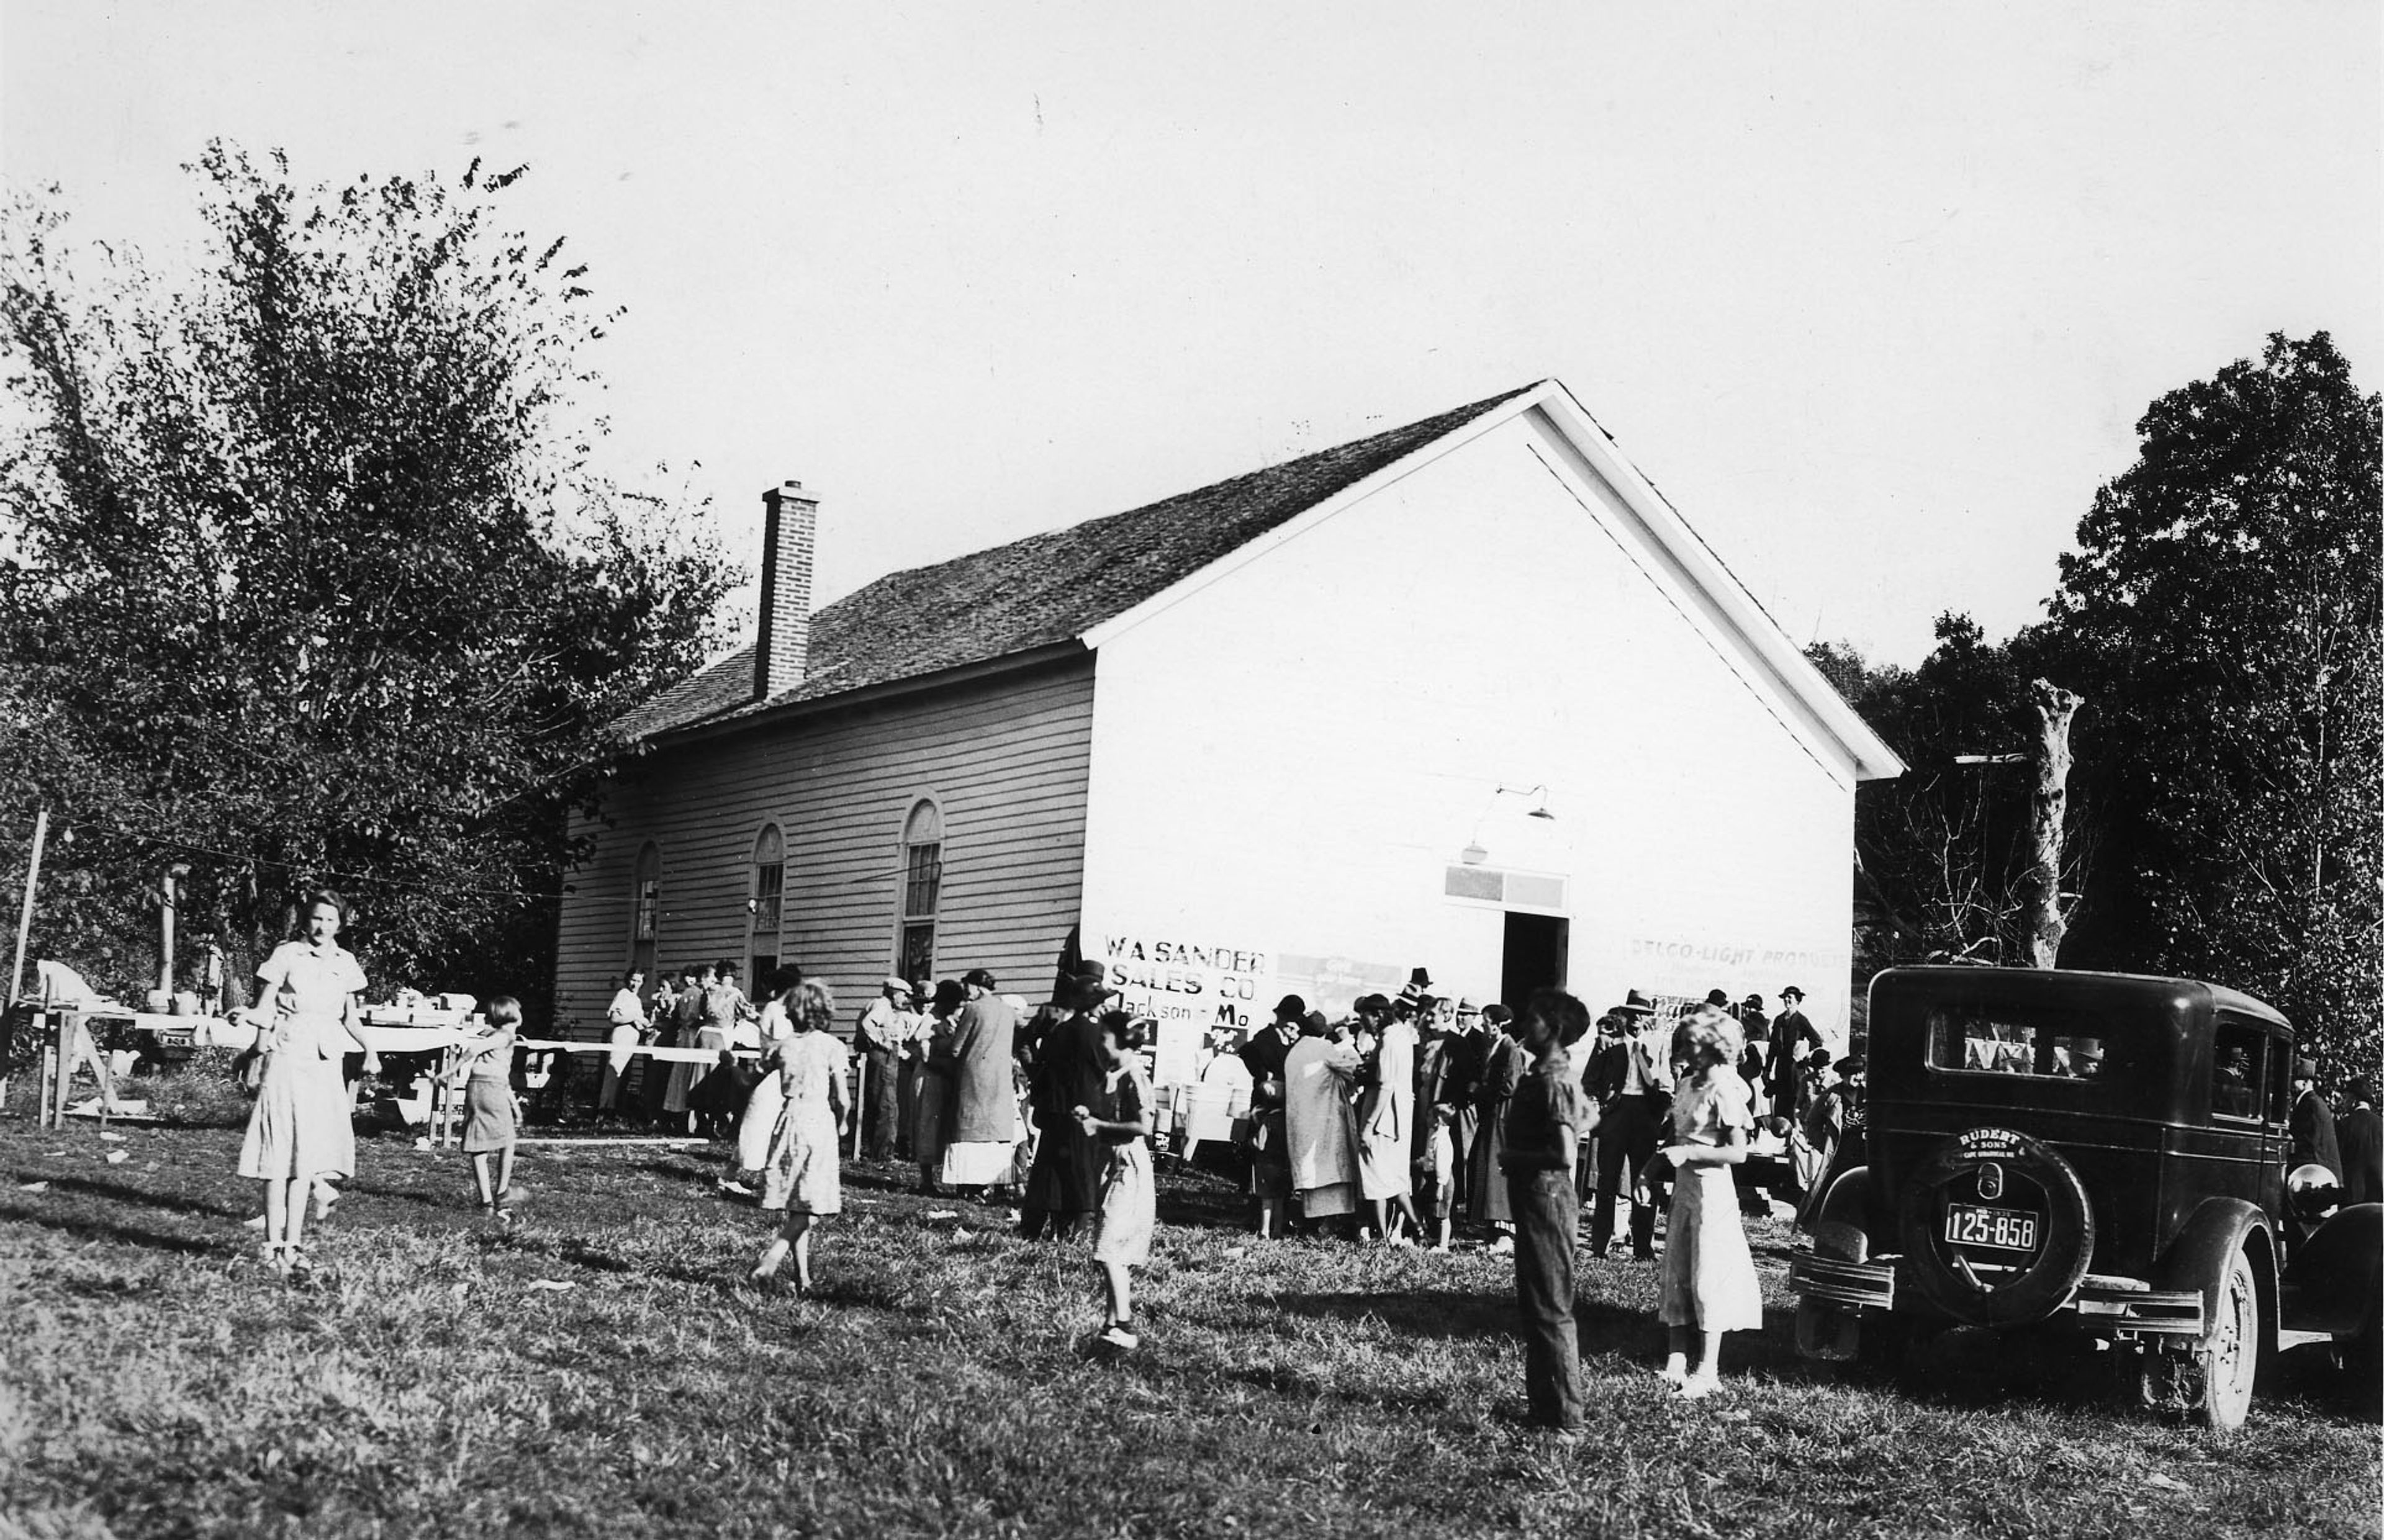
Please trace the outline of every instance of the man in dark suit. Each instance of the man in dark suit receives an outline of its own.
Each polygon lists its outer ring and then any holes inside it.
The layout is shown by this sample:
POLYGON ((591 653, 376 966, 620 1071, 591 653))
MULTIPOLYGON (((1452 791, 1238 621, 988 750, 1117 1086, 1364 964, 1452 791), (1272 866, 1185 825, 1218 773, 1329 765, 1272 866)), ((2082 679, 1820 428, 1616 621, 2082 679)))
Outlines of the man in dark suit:
POLYGON ((1659 1144, 1672 1093, 1669 1027, 1655 1024, 1653 1009, 1637 991, 1632 991, 1627 1005, 1617 1010, 1630 1019, 1622 1039, 1621 1075, 1599 1123, 1597 1154, 1598 1179, 1590 1245, 1593 1254, 1603 1258, 1614 1234, 1616 1197, 1631 1186, 1630 1233, 1634 1259, 1653 1261, 1654 1206, 1641 1200, 1636 1177, 1659 1144))
MULTIPOLYGON (((1618 1006, 1602 1014, 1596 1022, 1595 1040, 1577 1055, 1582 1066, 1582 1084, 1587 1105, 1597 1112, 1601 1124, 1615 1098, 1620 1096, 1626 1074, 1628 1050, 1625 1039, 1635 1019, 1618 1006)), ((1598 1151, 1606 1136, 1601 1126, 1595 1136, 1599 1142, 1583 1148, 1577 1174, 1577 1191, 1580 1203, 1585 1207, 1594 1201, 1597 1186, 1598 1151)))
POLYGON ((1478 1125, 1477 1100, 1491 1046, 1491 1035, 1484 1030, 1478 1006, 1469 998, 1455 1001, 1444 1057, 1444 1073, 1438 1095, 1445 1108, 1444 1122, 1450 1135, 1453 1164, 1452 1205, 1473 1206, 1471 1180, 1472 1154, 1478 1125))
POLYGON ((2384 1119, 2380 1119, 2376 1104, 2376 1088, 2368 1075, 2353 1075, 2345 1089, 2350 1106, 2338 1122, 2336 1126, 2346 1204, 2384 1201, 2384 1119))
POLYGON ((2304 1057, 2294 1060, 2292 1081, 2294 1099, 2290 1116, 2291 1155, 2288 1170, 2310 1163, 2323 1165, 2340 1183, 2345 1175, 2331 1111, 2316 1089, 2317 1067, 2314 1059, 2304 1057))
POLYGON ((1794 1106, 1798 1066, 1811 1049, 1826 1047, 1819 1033, 1801 1011, 1805 992, 1793 984, 1779 991, 1782 1010, 1771 1022, 1767 1087, 1776 1109, 1783 1103, 1794 1106))

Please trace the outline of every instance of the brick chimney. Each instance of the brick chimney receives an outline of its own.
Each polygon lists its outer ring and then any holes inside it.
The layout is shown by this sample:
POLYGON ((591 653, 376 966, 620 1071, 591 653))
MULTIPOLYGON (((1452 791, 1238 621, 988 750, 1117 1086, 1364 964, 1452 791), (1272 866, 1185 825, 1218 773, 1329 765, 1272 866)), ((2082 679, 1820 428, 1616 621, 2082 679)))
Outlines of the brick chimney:
POLYGON ((758 630, 754 660, 754 696, 765 701, 801 685, 807 668, 817 499, 805 493, 800 481, 790 480, 764 493, 765 508, 764 547, 761 579, 758 630))

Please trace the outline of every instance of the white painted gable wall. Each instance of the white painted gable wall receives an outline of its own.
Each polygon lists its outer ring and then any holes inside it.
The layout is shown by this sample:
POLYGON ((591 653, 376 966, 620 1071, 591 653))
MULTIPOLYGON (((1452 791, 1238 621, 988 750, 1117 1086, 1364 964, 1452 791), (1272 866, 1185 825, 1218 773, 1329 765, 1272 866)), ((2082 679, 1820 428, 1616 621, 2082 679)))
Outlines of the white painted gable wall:
MULTIPOLYGON (((1289 537, 1103 640, 1098 655, 1084 888, 1084 942, 1089 954, 1125 938, 1351 960, 1397 971, 1424 962, 1445 987, 1492 999, 1499 987, 1500 913, 1443 898, 1443 871, 1477 833, 1492 865, 1560 874, 1569 881, 1571 987, 1599 1009, 1631 987, 1682 994, 1805 987, 1814 1020, 1843 1040, 1848 960, 1853 764, 1824 735, 1790 728, 1799 714, 1648 552, 1618 495, 1566 453, 1557 433, 1533 411, 1500 424, 1347 506, 1287 526, 1289 537), (1524 818, 1530 800, 1493 795, 1499 784, 1548 787, 1555 824, 1524 818)), ((1261 1015, 1284 988, 1333 989, 1274 967, 1245 985, 1261 1015)))

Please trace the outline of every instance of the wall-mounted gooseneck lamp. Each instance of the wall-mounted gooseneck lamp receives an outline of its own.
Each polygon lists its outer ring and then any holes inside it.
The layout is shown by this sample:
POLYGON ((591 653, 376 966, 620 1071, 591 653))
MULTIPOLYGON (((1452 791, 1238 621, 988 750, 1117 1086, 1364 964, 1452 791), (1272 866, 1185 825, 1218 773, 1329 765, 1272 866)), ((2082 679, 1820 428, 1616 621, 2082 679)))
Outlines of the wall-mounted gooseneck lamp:
POLYGON ((1526 789, 1509 788, 1500 784, 1485 802, 1468 844, 1459 853, 1461 862, 1469 865, 1480 865, 1486 860, 1488 852, 1480 840, 1481 827, 1500 796, 1513 796, 1536 799, 1536 804, 1526 813, 1525 817, 1553 822, 1557 816, 1546 806, 1548 789, 1545 783, 1526 789))

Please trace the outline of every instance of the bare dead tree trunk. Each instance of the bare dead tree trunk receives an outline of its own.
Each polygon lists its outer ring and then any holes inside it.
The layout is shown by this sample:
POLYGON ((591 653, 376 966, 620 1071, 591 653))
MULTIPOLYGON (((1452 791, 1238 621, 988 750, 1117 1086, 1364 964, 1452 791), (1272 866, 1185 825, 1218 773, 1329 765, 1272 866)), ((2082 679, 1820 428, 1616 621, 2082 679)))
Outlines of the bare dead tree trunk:
POLYGON ((2032 864, 2024 885, 2029 899, 2023 925, 2032 967, 2055 968, 2067 921, 2061 890, 2067 777, 2072 761, 2068 739, 2072 719, 2083 702, 2080 696, 2042 678, 2032 681, 2030 694, 2040 721, 2041 751, 2036 760, 2038 777, 2031 801, 2032 864))

